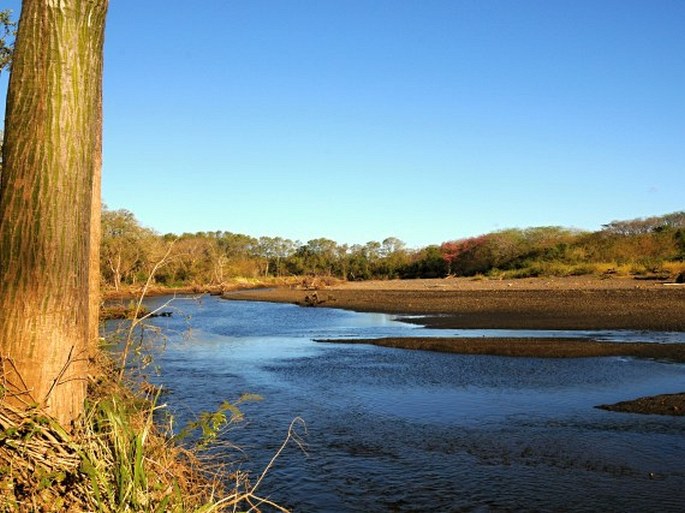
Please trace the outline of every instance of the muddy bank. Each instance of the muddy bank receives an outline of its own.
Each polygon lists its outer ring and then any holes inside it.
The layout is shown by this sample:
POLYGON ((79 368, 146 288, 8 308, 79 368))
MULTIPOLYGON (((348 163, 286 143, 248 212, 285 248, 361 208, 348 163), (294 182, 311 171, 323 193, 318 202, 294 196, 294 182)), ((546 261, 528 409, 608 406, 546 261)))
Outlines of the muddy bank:
POLYGON ((173 312, 169 311, 150 312, 149 309, 143 306, 139 310, 133 305, 114 304, 101 307, 100 314, 100 320, 103 321, 114 320, 133 319, 134 317, 139 319, 144 318, 171 317, 173 312))
POLYGON ((362 282, 316 290, 305 290, 293 288, 277 288, 223 293, 225 299, 285 302, 308 306, 312 305, 402 315, 423 315, 418 323, 433 328, 476 329, 572 329, 580 330, 619 329, 670 331, 685 331, 685 287, 640 282, 635 280, 589 280, 540 279, 509 282, 452 280, 410 280, 399 282, 362 282))
POLYGON ((403 338, 316 340, 317 342, 328 343, 371 344, 385 347, 455 353, 463 354, 505 356, 512 357, 570 358, 613 356, 620 356, 657 359, 685 363, 685 344, 670 343, 672 344, 603 342, 585 339, 565 338, 431 338, 413 337, 403 338))
POLYGON ((596 407, 598 408, 611 411, 644 414, 654 414, 680 416, 685 415, 685 393, 680 393, 676 394, 666 394, 648 397, 643 397, 628 401, 624 401, 611 405, 602 405, 596 407))

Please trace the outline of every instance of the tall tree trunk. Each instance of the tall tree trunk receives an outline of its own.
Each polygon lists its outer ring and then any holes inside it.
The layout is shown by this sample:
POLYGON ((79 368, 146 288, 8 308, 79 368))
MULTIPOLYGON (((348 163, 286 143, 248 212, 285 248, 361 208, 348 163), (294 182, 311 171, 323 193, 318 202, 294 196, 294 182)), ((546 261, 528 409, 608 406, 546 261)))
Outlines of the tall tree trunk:
POLYGON ((15 47, 7 101, 2 171, 0 175, 0 344, 4 400, 17 406, 38 404, 66 426, 81 413, 84 401, 89 352, 97 331, 97 301, 98 266, 102 111, 102 56, 107 0, 24 0, 15 47))
POLYGON ((99 46, 100 50, 100 78, 97 82, 98 90, 94 92, 97 102, 95 109, 97 117, 93 122, 95 126, 94 134, 96 138, 94 144, 93 152, 90 218, 89 262, 89 333, 87 341, 89 356, 93 354, 96 349, 96 343, 99 338, 99 324, 101 277, 100 258, 102 231, 102 211, 101 188, 102 162, 102 129, 103 125, 102 108, 102 51, 104 40, 104 19, 106 12, 108 0, 104 0, 102 22, 99 46))

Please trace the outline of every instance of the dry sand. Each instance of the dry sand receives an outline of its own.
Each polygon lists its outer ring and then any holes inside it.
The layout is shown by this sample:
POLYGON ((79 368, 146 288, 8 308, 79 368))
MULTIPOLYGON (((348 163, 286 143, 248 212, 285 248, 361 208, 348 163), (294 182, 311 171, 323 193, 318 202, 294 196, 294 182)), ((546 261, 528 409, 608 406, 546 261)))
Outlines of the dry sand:
POLYGON ((624 329, 674 331, 685 331, 685 287, 672 284, 616 278, 603 280, 595 278, 544 278, 506 281, 461 279, 452 278, 440 280, 406 280, 351 282, 319 289, 285 288, 263 289, 225 293, 225 298, 310 304, 361 311, 397 314, 423 315, 419 323, 436 328, 524 329, 624 329))

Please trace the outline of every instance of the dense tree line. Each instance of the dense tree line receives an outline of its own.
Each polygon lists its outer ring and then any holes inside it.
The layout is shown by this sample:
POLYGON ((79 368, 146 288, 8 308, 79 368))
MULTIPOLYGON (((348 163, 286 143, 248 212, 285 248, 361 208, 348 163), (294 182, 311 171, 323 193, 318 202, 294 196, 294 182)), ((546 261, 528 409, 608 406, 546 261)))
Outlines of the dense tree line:
POLYGON ((646 273, 663 272, 667 263, 685 261, 685 213, 679 212, 655 218, 611 222, 595 233, 556 227, 541 227, 505 230, 416 249, 408 249, 403 241, 393 237, 360 245, 341 244, 326 238, 313 239, 304 243, 279 237, 258 237, 223 231, 160 235, 140 225, 132 213, 125 210, 105 210, 102 217, 101 271, 104 283, 117 289, 123 285, 134 285, 144 281, 158 262, 165 261, 155 272, 155 282, 169 286, 191 285, 218 285, 238 277, 328 276, 352 280, 488 275, 519 277, 525 276, 583 274, 602 272, 646 273))
POLYGON ((412 254, 399 239, 391 237, 381 242, 370 242, 364 245, 342 245, 330 239, 320 238, 303 243, 279 237, 258 237, 223 231, 160 235, 140 225, 133 214, 126 210, 111 210, 104 208, 102 215, 101 273, 105 284, 118 289, 122 284, 133 285, 143 282, 158 262, 165 260, 155 274, 155 282, 171 286, 194 284, 217 285, 236 277, 331 276, 354 280, 377 278, 398 278, 410 263, 412 254))
POLYGON ((457 275, 494 274, 505 272, 512 276, 560 275, 622 272, 624 274, 668 274, 669 267, 681 271, 683 266, 678 264, 685 261, 685 214, 675 213, 660 218, 640 219, 629 221, 615 221, 594 232, 587 232, 556 227, 545 227, 505 230, 477 237, 442 244, 441 251, 448 265, 448 271, 457 275))

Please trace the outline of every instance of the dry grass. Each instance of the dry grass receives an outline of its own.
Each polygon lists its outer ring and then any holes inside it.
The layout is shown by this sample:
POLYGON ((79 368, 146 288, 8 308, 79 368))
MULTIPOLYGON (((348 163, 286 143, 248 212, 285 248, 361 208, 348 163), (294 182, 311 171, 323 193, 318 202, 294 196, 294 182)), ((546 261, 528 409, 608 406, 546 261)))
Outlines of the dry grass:
POLYGON ((81 461, 78 444, 57 423, 35 411, 21 412, 3 403, 0 413, 0 426, 2 430, 0 445, 0 503, 3 511, 79 511, 64 505, 81 502, 78 497, 87 495, 83 479, 79 479, 79 469, 81 461))
POLYGON ((0 480, 0 510, 10 512, 55 512, 98 511, 103 512, 136 511, 201 511, 214 497, 223 493, 220 482, 211 480, 203 473, 199 460, 193 452, 172 444, 157 431, 152 420, 154 409, 150 403, 135 397, 129 391, 111 383, 91 390, 85 415, 70 434, 54 421, 37 410, 19 411, 3 403, 0 412, 0 423, 4 436, 0 444, 0 462, 2 473, 0 480))
MULTIPOLYGON (((181 447, 170 434, 160 430, 153 420, 156 411, 154 389, 146 386, 147 394, 134 394, 131 389, 117 384, 115 373, 111 372, 90 387, 85 416, 69 432, 38 410, 19 411, 0 401, 0 512, 153 512, 204 513, 224 511, 288 511, 256 493, 267 468, 254 485, 250 483, 248 474, 240 471, 230 473, 210 459, 211 452, 181 447)), ((293 425, 283 446, 291 440, 297 440, 293 425)))

